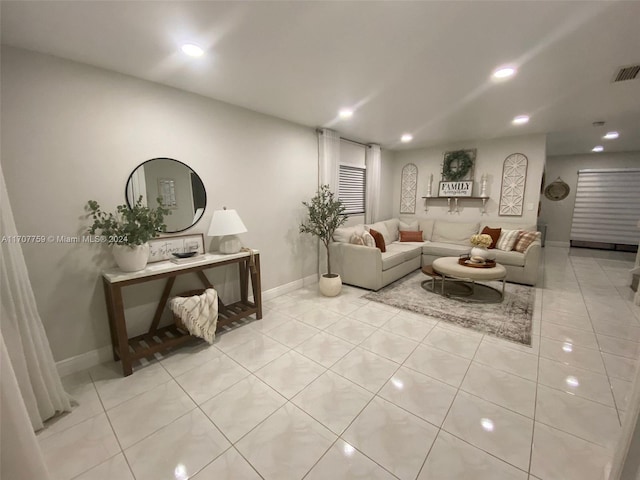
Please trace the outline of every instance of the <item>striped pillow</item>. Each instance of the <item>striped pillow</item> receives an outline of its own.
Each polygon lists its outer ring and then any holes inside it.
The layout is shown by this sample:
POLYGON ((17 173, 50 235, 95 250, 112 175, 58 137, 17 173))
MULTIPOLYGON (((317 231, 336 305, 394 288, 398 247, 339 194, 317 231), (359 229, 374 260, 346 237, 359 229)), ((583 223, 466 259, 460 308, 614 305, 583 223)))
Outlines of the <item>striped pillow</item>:
POLYGON ((522 231, 518 237, 517 241, 514 248, 514 251, 524 253, 529 246, 538 238, 541 236, 540 232, 534 231, 522 231))
POLYGON ((495 248, 504 251, 512 251, 515 245, 519 235, 520 231, 518 230, 508 230, 502 229, 501 233, 495 248))

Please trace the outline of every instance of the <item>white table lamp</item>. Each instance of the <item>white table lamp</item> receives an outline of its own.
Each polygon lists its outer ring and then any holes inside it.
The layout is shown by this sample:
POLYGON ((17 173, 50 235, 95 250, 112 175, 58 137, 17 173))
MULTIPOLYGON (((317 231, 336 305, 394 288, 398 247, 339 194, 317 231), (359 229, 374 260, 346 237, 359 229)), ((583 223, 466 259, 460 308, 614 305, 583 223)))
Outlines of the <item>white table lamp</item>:
POLYGON ((221 236, 219 249, 221 253, 229 254, 237 253, 241 250, 242 245, 239 239, 236 235, 242 233, 247 232, 246 228, 236 211, 237 210, 229 210, 223 207, 223 210, 216 210, 213 214, 208 232, 208 236, 221 236))

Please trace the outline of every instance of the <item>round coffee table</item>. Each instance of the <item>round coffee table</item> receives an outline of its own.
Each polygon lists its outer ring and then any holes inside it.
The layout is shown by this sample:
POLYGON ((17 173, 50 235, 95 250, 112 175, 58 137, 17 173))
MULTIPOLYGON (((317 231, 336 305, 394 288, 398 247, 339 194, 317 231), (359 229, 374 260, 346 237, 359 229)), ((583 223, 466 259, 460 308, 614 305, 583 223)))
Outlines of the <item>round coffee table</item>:
POLYGON ((504 299, 504 294, 506 274, 506 270, 503 265, 496 263, 495 267, 489 268, 470 267, 458 264, 458 257, 443 257, 433 260, 432 269, 442 277, 441 286, 441 294, 445 295, 445 283, 447 279, 454 281, 471 282, 471 291, 470 295, 473 295, 475 288, 475 281, 501 280, 502 284, 501 299, 504 299))

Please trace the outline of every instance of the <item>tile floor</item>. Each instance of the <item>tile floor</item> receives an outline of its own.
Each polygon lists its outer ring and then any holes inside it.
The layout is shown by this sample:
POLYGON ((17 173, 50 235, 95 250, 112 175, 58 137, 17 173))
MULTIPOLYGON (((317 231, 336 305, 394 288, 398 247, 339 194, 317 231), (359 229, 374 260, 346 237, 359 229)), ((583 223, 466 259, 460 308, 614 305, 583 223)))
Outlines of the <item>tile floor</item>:
POLYGON ((264 318, 220 335, 214 346, 196 344, 137 368, 132 376, 123 378, 117 364, 104 365, 64 378, 65 386, 81 403, 73 412, 51 422, 37 435, 54 478, 83 480, 286 479, 587 480, 603 479, 619 432, 640 347, 640 307, 632 305, 629 273, 635 255, 548 247, 544 249, 544 279, 536 294, 533 347, 529 348, 364 300, 364 291, 348 287, 334 300, 320 297, 314 288, 305 288, 266 302, 264 318))

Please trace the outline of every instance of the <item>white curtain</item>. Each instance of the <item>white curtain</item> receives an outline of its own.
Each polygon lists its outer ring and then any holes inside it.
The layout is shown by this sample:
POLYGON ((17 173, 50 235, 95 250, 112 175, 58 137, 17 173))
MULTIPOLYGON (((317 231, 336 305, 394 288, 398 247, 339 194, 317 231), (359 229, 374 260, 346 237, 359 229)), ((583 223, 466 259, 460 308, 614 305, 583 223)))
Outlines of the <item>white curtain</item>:
POLYGON ((381 149, 379 145, 369 145, 366 150, 365 160, 366 168, 366 196, 365 223, 369 224, 374 223, 378 220, 379 214, 379 202, 381 175, 381 149))
POLYGON ((23 401, 15 374, 13 370, 2 333, 0 331, 0 363, 2 370, 0 377, 0 443, 2 447, 0 451, 0 478, 10 480, 48 480, 50 477, 23 401))
POLYGON ((329 129, 322 129, 318 131, 319 149, 319 186, 324 185, 329 185, 331 191, 337 195, 338 189, 339 168, 340 158, 340 137, 338 133, 329 129))
POLYGON ((34 430, 43 429, 43 421, 61 412, 71 410, 70 399, 63 388, 37 307, 20 243, 9 241, 18 235, 12 212, 1 166, 0 165, 1 195, 0 235, 9 240, 0 243, 1 248, 0 265, 0 324, 11 365, 16 377, 20 392, 34 430))

